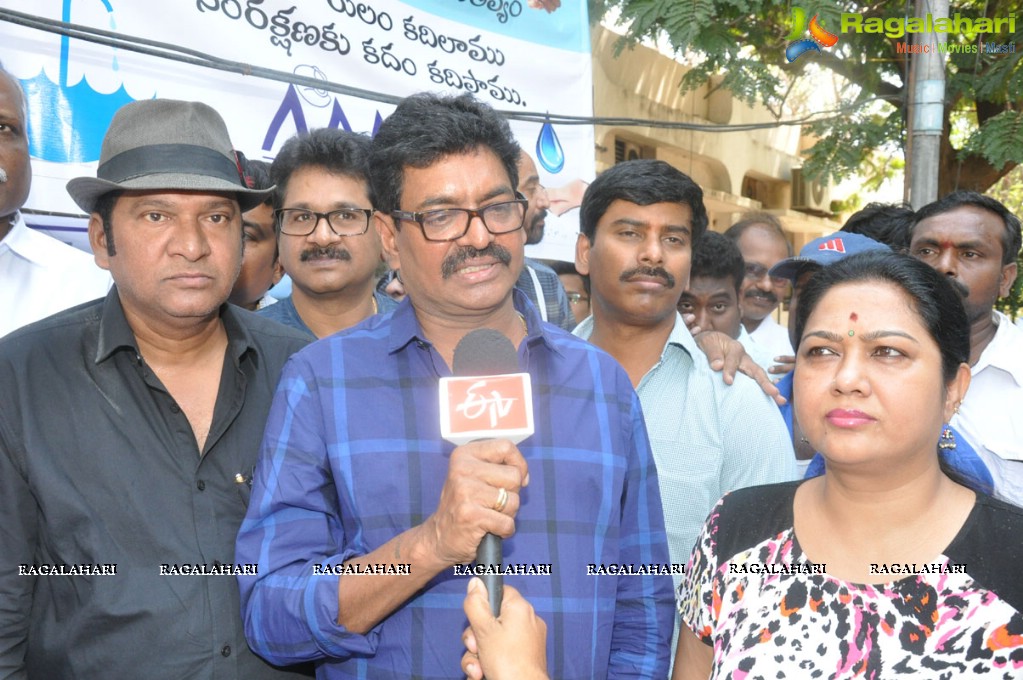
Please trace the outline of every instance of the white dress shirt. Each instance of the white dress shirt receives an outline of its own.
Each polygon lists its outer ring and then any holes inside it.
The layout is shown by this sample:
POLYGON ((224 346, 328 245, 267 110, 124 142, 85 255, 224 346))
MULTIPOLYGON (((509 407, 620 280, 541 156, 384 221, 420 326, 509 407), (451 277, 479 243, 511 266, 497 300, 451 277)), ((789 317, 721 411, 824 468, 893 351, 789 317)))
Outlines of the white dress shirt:
POLYGON ((766 347, 771 353, 772 357, 794 354, 789 338, 788 329, 778 324, 772 316, 768 315, 762 321, 758 327, 749 334, 753 341, 766 347))
POLYGON ((758 365, 766 372, 773 364, 775 366, 774 357, 778 355, 773 352, 766 345, 758 344, 740 323, 740 333, 737 339, 743 346, 747 353, 753 360, 758 365))
POLYGON ((0 242, 0 338, 20 327, 68 308, 106 295, 112 283, 109 273, 96 265, 91 255, 28 227, 19 212, 11 230, 0 242))
POLYGON ((950 421, 966 437, 979 453, 982 449, 1008 460, 1023 460, 1023 330, 1013 324, 1009 318, 1000 312, 994 312, 998 325, 996 333, 971 370, 972 380, 958 414, 950 421))

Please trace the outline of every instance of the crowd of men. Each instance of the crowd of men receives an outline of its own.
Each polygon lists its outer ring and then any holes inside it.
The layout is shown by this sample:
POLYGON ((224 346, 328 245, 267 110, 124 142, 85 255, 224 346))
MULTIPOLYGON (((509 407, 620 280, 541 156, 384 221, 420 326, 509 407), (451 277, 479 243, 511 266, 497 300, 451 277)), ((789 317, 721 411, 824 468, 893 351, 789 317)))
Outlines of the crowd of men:
MULTIPOLYGON (((796 257, 776 217, 758 212, 719 235, 709 231, 701 187, 666 162, 647 160, 618 164, 596 178, 583 198, 575 263, 557 269, 525 257, 524 245, 542 240, 548 200, 531 157, 519 148, 505 119, 470 96, 411 95, 372 137, 325 128, 289 139, 268 168, 238 158, 222 117, 206 104, 155 99, 129 104, 118 112, 105 136, 96 177, 73 178, 66 188, 88 218, 92 258, 26 228, 21 214, 31 181, 25 98, 14 78, 0 70, 0 385, 0 593, 0 676, 13 677, 149 677, 275 678, 308 675, 331 678, 452 677, 463 655, 465 573, 485 533, 503 537, 507 579, 545 622, 551 678, 665 678, 672 653, 673 593, 705 516, 723 493, 746 486, 796 479, 813 458, 763 370, 747 367, 760 381, 719 368, 745 352, 776 377, 791 371, 796 340, 773 316, 829 258, 887 246, 851 230, 809 243, 796 257), (532 377, 534 433, 517 445, 500 438, 455 445, 441 438, 437 382, 452 373, 458 341, 480 327, 495 330, 514 345, 518 368, 532 377), (400 304, 376 287, 383 262, 405 290, 400 304), (266 293, 284 272, 292 279, 292 294, 274 302, 266 293)), ((960 459, 1004 498, 1023 502, 1023 332, 993 307, 1015 281, 1021 222, 999 202, 978 193, 956 192, 916 212, 900 210, 890 243, 948 275, 963 295, 972 325, 972 385, 951 425, 975 457, 960 459)))

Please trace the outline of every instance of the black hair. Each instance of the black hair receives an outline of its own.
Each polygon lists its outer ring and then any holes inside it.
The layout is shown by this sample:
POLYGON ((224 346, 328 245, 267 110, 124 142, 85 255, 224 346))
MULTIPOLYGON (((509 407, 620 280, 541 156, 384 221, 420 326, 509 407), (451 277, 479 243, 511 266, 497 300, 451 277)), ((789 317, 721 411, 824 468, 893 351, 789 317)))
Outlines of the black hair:
POLYGON ((912 299, 912 307, 941 352, 943 380, 947 384, 953 379, 962 363, 968 363, 970 351, 970 327, 961 297, 945 277, 926 264, 906 255, 880 251, 871 251, 850 256, 822 268, 809 280, 800 295, 795 327, 797 343, 801 340, 809 317, 826 293, 835 286, 852 282, 873 281, 889 283, 897 287, 912 299))
POLYGON ((557 275, 575 275, 581 278, 585 292, 590 295, 590 280, 588 275, 580 274, 573 263, 559 260, 549 260, 545 262, 554 270, 557 275))
MULTIPOLYGON (((850 256, 822 268, 812 277, 802 292, 796 314, 796 333, 797 343, 802 336, 809 316, 828 291, 836 285, 861 281, 887 282, 897 287, 912 299, 911 308, 917 313, 932 339, 937 343, 942 359, 942 377, 945 384, 951 383, 962 364, 968 362, 970 347, 970 329, 962 299, 945 277, 926 264, 907 255, 881 251, 870 251, 850 256)), ((965 475, 939 455, 939 465, 942 472, 957 483, 978 492, 991 495, 993 491, 991 484, 965 475)))
POLYGON ((859 234, 889 246, 894 252, 903 252, 908 248, 909 234, 915 214, 912 208, 906 204, 872 202, 849 217, 840 231, 859 234))
POLYGON ((106 239, 106 248, 108 256, 114 256, 116 253, 112 228, 112 214, 118 199, 125 193, 121 190, 113 190, 99 196, 96 200, 93 207, 93 212, 99 215, 106 239))
POLYGON ((774 232, 785 244, 789 258, 794 255, 792 244, 787 237, 781 224, 777 217, 767 212, 748 212, 743 215, 742 219, 732 225, 724 232, 725 236, 737 243, 745 231, 750 228, 756 226, 764 227, 768 230, 774 232))
POLYGON ((664 161, 645 159, 618 163, 599 175, 585 191, 580 210, 580 229, 592 244, 595 239, 597 224, 614 201, 622 200, 643 206, 666 202, 688 205, 692 213, 692 242, 694 246, 707 229, 708 219, 703 200, 703 190, 688 176, 664 161))
POLYGON ((713 231, 708 231, 701 238, 693 249, 690 278, 705 277, 717 279, 731 279, 737 293, 741 287, 744 277, 744 262, 741 252, 735 242, 721 234, 713 231))
MULTIPOLYGON (((245 184, 251 189, 264 190, 270 189, 273 185, 273 181, 270 174, 270 164, 265 161, 247 158, 242 152, 235 151, 237 156, 245 184)), ((266 205, 273 206, 273 194, 267 196, 267 198, 262 205, 266 205)))
POLYGON ((270 167, 270 181, 277 186, 273 194, 273 205, 276 210, 282 208, 289 178, 300 168, 312 166, 321 167, 331 174, 348 176, 364 181, 368 180, 368 166, 370 138, 365 135, 334 128, 318 128, 305 133, 299 133, 285 142, 270 167))
POLYGON ((469 153, 480 148, 487 148, 499 158, 508 175, 511 190, 515 191, 518 184, 517 165, 520 149, 506 120, 492 108, 469 95, 449 96, 430 93, 419 93, 407 97, 399 103, 394 112, 383 121, 372 141, 369 174, 370 196, 375 208, 387 214, 400 208, 405 168, 427 168, 443 157, 469 153))
POLYGON ((1021 232, 1021 221, 998 200, 976 192, 960 190, 953 192, 938 200, 924 206, 916 212, 907 241, 911 240, 912 232, 920 222, 931 217, 965 206, 973 206, 993 212, 1003 221, 1004 229, 1002 235, 1002 266, 1013 263, 1018 257, 1023 239, 1021 232))

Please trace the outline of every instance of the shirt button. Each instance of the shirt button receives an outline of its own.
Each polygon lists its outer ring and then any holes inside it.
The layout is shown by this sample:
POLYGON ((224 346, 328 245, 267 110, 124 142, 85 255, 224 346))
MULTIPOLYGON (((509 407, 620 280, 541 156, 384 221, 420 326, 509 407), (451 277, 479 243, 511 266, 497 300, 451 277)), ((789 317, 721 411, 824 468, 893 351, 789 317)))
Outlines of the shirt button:
POLYGON ((180 413, 180 409, 178 405, 176 404, 171 404, 170 408, 171 412, 176 414, 180 413))
POLYGON ((205 487, 205 483, 204 480, 199 479, 201 480, 198 480, 196 485, 199 491, 204 491, 205 487))
POLYGON ((229 645, 225 645, 221 650, 221 654, 225 657, 229 657, 232 651, 230 646, 229 645))

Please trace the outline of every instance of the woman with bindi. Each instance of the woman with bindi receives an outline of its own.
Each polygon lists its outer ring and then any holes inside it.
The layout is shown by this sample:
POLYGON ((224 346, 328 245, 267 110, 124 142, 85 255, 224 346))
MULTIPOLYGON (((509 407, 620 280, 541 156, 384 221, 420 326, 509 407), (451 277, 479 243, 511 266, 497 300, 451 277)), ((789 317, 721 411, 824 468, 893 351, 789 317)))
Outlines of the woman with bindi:
POLYGON ((818 272, 802 293, 796 321, 795 410, 805 436, 826 461, 826 474, 809 480, 741 490, 724 497, 711 514, 695 547, 678 595, 682 623, 673 678, 781 677, 882 678, 903 675, 922 677, 1013 678, 1023 674, 1023 585, 1018 566, 1023 558, 1023 510, 993 498, 942 466, 939 450, 950 442, 942 433, 969 386, 969 326, 960 297, 940 273, 910 258, 885 252, 851 256, 818 272))

